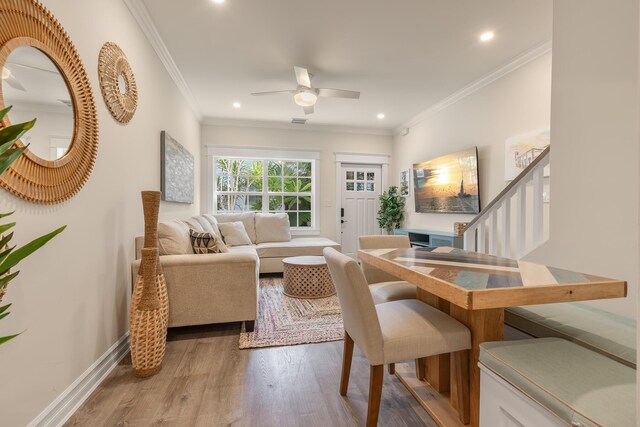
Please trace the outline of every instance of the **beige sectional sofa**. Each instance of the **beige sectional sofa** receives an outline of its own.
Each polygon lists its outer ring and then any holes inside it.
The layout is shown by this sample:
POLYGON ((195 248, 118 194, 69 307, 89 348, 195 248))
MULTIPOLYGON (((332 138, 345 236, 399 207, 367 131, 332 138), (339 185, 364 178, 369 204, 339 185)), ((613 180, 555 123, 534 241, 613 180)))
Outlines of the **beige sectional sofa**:
MULTIPOLYGON (((276 215, 249 212, 198 216, 183 220, 162 221, 158 227, 160 260, 166 279, 170 302, 169 327, 240 321, 245 321, 247 330, 252 330, 257 314, 259 273, 275 273, 283 271, 282 259, 290 256, 314 255, 321 256, 324 247, 333 247, 340 251, 340 245, 327 238, 317 237, 290 237, 289 231, 280 229, 282 222, 276 221, 276 215), (251 245, 229 246, 227 253, 195 254, 191 246, 189 229, 221 234, 217 224, 241 221, 251 241, 251 245)), ((132 265, 133 278, 138 272, 144 237, 136 237, 136 260, 132 265)))

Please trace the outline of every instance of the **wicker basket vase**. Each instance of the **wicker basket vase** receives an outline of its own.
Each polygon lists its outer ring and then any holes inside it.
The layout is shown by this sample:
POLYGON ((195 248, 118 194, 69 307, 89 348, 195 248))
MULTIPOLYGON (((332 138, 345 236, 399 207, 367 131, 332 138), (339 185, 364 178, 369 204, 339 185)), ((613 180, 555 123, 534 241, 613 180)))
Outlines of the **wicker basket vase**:
POLYGON ((158 258, 158 248, 143 248, 141 265, 142 275, 142 281, 137 279, 130 312, 130 342, 133 373, 135 377, 147 377, 155 374, 161 370, 166 344, 167 322, 166 312, 168 308, 167 300, 162 301, 159 294, 159 276, 156 270, 158 258))
POLYGON ((165 278, 160 265, 157 244, 157 229, 160 198, 160 191, 143 191, 142 196, 145 225, 145 238, 141 264, 136 280, 132 301, 130 315, 131 354, 134 377, 148 377, 160 371, 166 345, 166 333, 168 325, 168 296, 165 278))

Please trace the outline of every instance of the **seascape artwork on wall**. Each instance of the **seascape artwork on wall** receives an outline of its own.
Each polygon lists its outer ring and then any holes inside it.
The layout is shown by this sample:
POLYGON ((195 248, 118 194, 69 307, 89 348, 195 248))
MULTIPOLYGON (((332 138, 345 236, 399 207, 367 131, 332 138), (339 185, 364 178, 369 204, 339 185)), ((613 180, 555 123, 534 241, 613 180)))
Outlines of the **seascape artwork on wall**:
POLYGON ((194 156, 165 131, 161 131, 161 184, 162 200, 172 202, 191 204, 194 202, 194 156))
MULTIPOLYGON (((550 145, 550 130, 548 129, 539 130, 508 138, 505 143, 505 180, 510 181, 514 179, 550 145)), ((549 176, 549 167, 545 167, 544 176, 549 176)))
POLYGON ((415 210, 419 213, 453 213, 476 214, 480 212, 480 206, 477 153, 477 147, 447 155, 413 165, 414 175, 415 210))

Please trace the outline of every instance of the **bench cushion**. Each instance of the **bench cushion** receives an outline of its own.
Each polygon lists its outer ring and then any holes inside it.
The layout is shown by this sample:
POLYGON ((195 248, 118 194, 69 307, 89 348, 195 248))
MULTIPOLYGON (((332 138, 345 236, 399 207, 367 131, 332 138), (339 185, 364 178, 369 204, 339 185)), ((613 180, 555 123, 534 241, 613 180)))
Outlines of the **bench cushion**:
POLYGON ((321 237, 298 237, 286 242, 270 242, 260 243, 255 246, 258 254, 260 258, 277 258, 299 256, 322 256, 322 252, 325 247, 332 247, 340 251, 340 245, 329 239, 321 237))
POLYGON ((480 363, 501 377, 523 393, 553 413, 568 424, 588 426, 594 425, 613 426, 636 426, 636 397, 635 370, 600 354, 568 341, 557 338, 543 338, 527 340, 481 343, 480 363))
POLYGON ((636 348, 636 321, 578 303, 562 303, 560 304, 549 304, 520 307, 513 307, 505 310, 505 323, 535 337, 557 337, 569 340, 605 355, 629 366, 635 368, 637 356, 636 348))

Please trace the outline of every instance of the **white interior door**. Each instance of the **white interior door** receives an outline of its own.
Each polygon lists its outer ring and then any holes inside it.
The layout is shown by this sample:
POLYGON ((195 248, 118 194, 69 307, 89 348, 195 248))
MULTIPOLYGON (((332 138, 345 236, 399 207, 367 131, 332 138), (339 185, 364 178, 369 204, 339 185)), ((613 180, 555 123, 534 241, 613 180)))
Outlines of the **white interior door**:
POLYGON ((376 234, 380 234, 380 229, 377 222, 377 213, 379 206, 379 196, 381 192, 381 177, 382 169, 380 165, 362 165, 342 164, 341 182, 342 192, 341 209, 342 207, 341 242, 343 253, 355 258, 357 254, 357 242, 358 236, 376 234))

